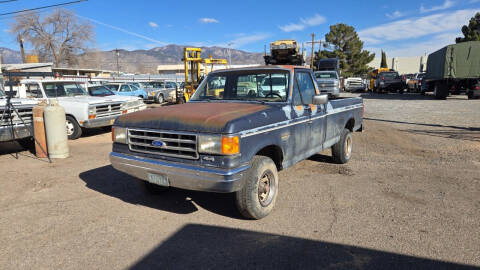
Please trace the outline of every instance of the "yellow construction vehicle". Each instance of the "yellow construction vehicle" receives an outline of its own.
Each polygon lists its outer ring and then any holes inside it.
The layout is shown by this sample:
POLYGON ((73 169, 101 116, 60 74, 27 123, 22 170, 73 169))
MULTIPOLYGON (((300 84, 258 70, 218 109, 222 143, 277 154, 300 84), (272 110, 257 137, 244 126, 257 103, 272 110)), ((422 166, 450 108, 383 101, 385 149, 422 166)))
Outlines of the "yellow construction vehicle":
MULTIPOLYGON (((183 57, 185 73, 185 85, 183 93, 177 93, 177 103, 187 102, 195 91, 201 81, 209 72, 213 71, 215 65, 223 65, 228 69, 228 63, 226 59, 214 59, 210 54, 210 58, 201 58, 201 48, 197 48, 186 47, 184 50, 184 57, 183 57)), ((214 89, 216 95, 218 96, 219 92, 223 92, 223 89, 214 89)))

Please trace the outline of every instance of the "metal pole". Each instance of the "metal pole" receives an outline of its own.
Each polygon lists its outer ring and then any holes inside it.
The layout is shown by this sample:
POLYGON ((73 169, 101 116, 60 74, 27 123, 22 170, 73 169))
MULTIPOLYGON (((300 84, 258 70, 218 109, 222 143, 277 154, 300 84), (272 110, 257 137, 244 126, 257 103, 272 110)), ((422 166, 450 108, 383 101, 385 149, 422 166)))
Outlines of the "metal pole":
POLYGON ((118 60, 119 56, 119 52, 118 49, 115 49, 116 57, 117 72, 117 76, 119 76, 119 58, 118 60))
POLYGON ((313 56, 314 52, 314 47, 315 41, 314 42, 315 37, 315 34, 313 33, 311 34, 312 38, 312 42, 311 55, 311 66, 310 64, 311 69, 313 69, 314 55, 313 56))

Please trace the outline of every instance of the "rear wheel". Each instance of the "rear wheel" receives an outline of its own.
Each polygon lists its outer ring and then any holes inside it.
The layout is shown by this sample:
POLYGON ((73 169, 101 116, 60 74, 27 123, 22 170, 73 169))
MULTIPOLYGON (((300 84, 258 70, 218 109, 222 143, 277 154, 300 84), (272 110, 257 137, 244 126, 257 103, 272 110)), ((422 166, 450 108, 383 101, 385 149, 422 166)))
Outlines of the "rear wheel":
POLYGON ((436 99, 446 99, 447 95, 446 91, 444 89, 443 84, 439 83, 435 83, 434 90, 434 95, 436 99))
POLYGON ((82 130, 75 118, 74 118, 71 116, 66 116, 66 126, 68 139, 73 140, 78 139, 82 134, 82 130))
POLYGON ((275 164, 271 158, 263 156, 255 156, 253 160, 250 168, 244 176, 245 178, 245 182, 243 188, 235 193, 236 204, 239 211, 244 217, 254 219, 260 219, 268 215, 273 210, 276 200, 278 192, 278 172, 275 164))
POLYGON ((352 152, 353 146, 353 138, 351 133, 350 130, 345 128, 342 132, 340 137, 340 141, 336 143, 336 144, 332 146, 332 155, 335 162, 340 164, 344 164, 348 162, 350 160, 352 152))

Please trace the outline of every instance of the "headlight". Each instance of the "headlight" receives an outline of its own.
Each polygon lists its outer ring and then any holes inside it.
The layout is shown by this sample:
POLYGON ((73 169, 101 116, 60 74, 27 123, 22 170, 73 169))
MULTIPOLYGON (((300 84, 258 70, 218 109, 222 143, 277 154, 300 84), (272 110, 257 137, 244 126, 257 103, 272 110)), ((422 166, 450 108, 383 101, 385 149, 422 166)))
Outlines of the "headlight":
POLYGON ((127 144, 127 130, 126 128, 118 127, 112 127, 112 141, 118 143, 127 144))
POLYGON ((91 115, 95 115, 96 113, 96 107, 89 107, 88 110, 88 114, 91 115))
POLYGON ((200 135, 198 139, 198 151, 201 153, 214 154, 233 155, 239 153, 239 137, 237 136, 232 137, 228 136, 214 135, 200 135))

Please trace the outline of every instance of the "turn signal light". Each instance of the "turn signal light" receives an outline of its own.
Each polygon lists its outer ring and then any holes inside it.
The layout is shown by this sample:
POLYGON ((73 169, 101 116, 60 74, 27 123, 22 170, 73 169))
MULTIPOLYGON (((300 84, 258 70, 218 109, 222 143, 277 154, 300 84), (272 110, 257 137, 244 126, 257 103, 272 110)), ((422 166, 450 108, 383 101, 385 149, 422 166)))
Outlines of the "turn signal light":
POLYGON ((95 119, 96 117, 96 116, 94 113, 93 115, 89 115, 88 118, 91 119, 95 119))
POLYGON ((222 154, 231 155, 240 153, 239 152, 239 137, 237 136, 233 137, 222 137, 222 154))
POLYGON ((122 113, 122 114, 126 114, 127 112, 127 110, 123 110, 122 113))
POLYGON ((476 85, 475 88, 475 90, 479 90, 479 85, 476 85))

